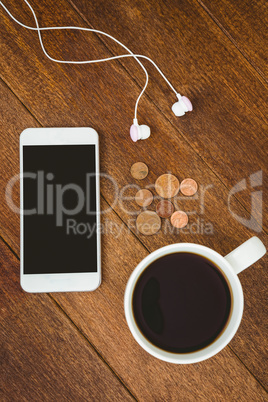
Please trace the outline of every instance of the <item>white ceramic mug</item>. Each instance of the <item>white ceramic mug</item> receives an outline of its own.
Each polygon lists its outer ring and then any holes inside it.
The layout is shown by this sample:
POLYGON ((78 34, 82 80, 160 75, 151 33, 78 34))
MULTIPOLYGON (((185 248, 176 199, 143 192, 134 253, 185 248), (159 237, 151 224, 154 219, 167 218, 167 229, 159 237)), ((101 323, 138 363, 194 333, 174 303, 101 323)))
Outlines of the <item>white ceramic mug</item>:
POLYGON ((224 257, 218 253, 207 247, 201 245, 190 243, 183 243, 173 244, 159 249, 150 254, 140 262, 131 275, 127 284, 124 301, 126 319, 133 336, 143 349, 152 355, 164 361, 179 364, 184 364, 195 363, 209 358, 216 354, 228 344, 235 334, 241 322, 243 311, 243 294, 241 284, 238 278, 237 274, 261 258, 266 252, 265 247, 259 238, 253 237, 224 257), (168 254, 181 252, 192 253, 203 256, 213 262, 224 274, 228 281, 232 294, 232 306, 228 322, 220 335, 210 344, 202 349, 189 353, 176 353, 165 351, 154 345, 143 335, 136 323, 133 312, 132 301, 135 286, 143 271, 154 261, 159 258, 168 254))

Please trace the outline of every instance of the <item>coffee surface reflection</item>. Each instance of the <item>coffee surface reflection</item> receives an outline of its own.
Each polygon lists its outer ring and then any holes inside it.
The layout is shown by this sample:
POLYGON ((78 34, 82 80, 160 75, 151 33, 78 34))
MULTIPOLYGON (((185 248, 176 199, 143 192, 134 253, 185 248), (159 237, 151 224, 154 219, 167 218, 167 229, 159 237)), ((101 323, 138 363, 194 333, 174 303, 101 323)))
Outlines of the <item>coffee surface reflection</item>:
POLYGON ((202 256, 192 253, 181 252, 166 255, 156 260, 147 267, 140 276, 135 287, 132 301, 135 320, 141 332, 154 345, 166 351, 178 353, 187 353, 197 351, 211 344, 223 330, 229 318, 231 307, 231 293, 227 281, 219 268, 209 260, 202 256))

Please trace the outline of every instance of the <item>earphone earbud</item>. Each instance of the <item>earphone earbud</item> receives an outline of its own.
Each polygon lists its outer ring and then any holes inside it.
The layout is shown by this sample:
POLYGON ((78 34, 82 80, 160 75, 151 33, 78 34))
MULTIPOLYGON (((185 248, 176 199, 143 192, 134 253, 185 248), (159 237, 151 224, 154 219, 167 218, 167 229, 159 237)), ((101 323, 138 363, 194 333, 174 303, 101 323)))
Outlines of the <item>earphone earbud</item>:
POLYGON ((150 136, 150 127, 146 125, 140 125, 138 124, 138 120, 134 118, 132 126, 130 128, 130 136, 133 142, 143 139, 141 140, 146 139, 150 136))
MULTIPOLYGON (((136 142, 141 139, 147 139, 150 135, 150 127, 146 125, 140 125, 138 124, 138 120, 134 117, 132 126, 130 128, 130 136, 133 142, 136 142)), ((185 113, 193 110, 193 107, 191 102, 188 98, 177 93, 178 102, 174 103, 172 107, 172 110, 176 116, 181 116, 185 115, 185 113)))
POLYGON ((176 116, 181 116, 185 115, 186 112, 194 110, 191 102, 188 98, 177 93, 178 102, 174 103, 172 107, 172 110, 176 116))

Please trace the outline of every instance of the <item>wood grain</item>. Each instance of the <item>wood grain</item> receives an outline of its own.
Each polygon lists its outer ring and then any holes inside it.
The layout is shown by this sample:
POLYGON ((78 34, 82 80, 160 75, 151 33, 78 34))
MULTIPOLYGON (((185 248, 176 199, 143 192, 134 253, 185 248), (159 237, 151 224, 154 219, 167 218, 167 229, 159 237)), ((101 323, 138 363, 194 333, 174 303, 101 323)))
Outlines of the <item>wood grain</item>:
MULTIPOLYGON (((220 399, 232 398, 237 394, 244 393, 249 400, 258 395, 259 400, 264 400, 263 390, 237 358, 227 348, 216 357, 206 362, 191 366, 176 366, 157 361, 142 350, 133 339, 125 322, 123 308, 123 298, 125 286, 130 273, 134 267, 148 252, 115 214, 111 212, 102 222, 106 228, 112 227, 102 238, 103 244, 103 281, 101 287, 91 294, 54 294, 53 298, 57 301, 72 320, 108 362, 129 387, 135 396, 142 400, 153 400, 157 397, 175 399, 179 388, 182 398, 189 400, 193 399, 207 400, 211 394, 220 399), (154 380, 155 377, 159 378, 156 385, 154 380), (191 377, 195 381, 188 381, 191 377), (143 367, 142 373, 139 368, 143 367), (246 388, 244 383, 246 378, 246 388)), ((263 354, 263 334, 260 323, 262 315, 260 309, 257 305, 263 305, 263 301, 256 296, 256 292, 252 290, 250 307, 245 313, 245 328, 241 346, 243 352, 248 346, 247 341, 249 336, 254 336, 247 330, 248 316, 252 316, 254 327, 259 331, 261 344, 255 342, 254 359, 252 355, 252 350, 247 351, 248 356, 244 359, 248 365, 256 364, 255 371, 261 380, 261 373, 264 362, 260 363, 260 358, 263 354)), ((7 101, 18 118, 16 123, 19 128, 21 122, 27 124, 27 113, 10 92, 7 101)), ((19 230, 18 217, 10 213, 9 220, 13 220, 18 234, 19 230)), ((11 136, 15 137, 16 130, 12 131, 6 126, 8 134, 5 138, 8 144, 11 136)), ((163 235, 162 240, 152 244, 157 248, 162 242, 169 241, 163 235)), ((18 160, 15 155, 13 165, 14 170, 18 169, 18 160)), ((107 209, 107 204, 102 203, 102 210, 107 209)), ((258 292, 264 295, 258 282, 258 292)), ((17 252, 19 249, 19 244, 17 239, 17 252)), ((256 281, 252 273, 251 279, 256 281)), ((245 282, 245 290, 249 284, 245 282)), ((29 124, 32 118, 29 114, 29 124)), ((5 87, 1 87, 2 94, 5 87)), ((1 232, 5 229, 1 226, 1 232)))
MULTIPOLYGON (((53 294, 54 300, 100 353, 135 396, 142 400, 179 400, 209 400, 265 400, 264 387, 267 381, 265 366, 265 258, 240 275, 245 295, 245 312, 241 327, 229 347, 209 361, 190 366, 176 366, 161 362, 148 355, 134 341, 125 322, 123 308, 123 296, 127 279, 137 263, 152 250, 179 241, 191 241, 207 245, 224 255, 258 231, 260 238, 266 242, 265 234, 261 230, 259 213, 250 230, 234 218, 228 208, 228 190, 241 179, 261 169, 265 172, 264 132, 266 128, 265 105, 266 88, 259 75, 211 19, 199 4, 182 0, 180 4, 156 2, 75 2, 81 18, 66 1, 46 2, 46 10, 43 3, 31 2, 42 25, 80 25, 89 18, 95 27, 108 31, 138 52, 146 53, 155 59, 165 71, 168 59, 168 75, 173 83, 181 77, 180 90, 195 100, 195 110, 190 116, 177 120, 171 116, 172 95, 152 69, 148 96, 143 97, 139 111, 140 122, 150 124, 153 136, 144 142, 130 144, 128 131, 133 113, 135 98, 144 79, 133 60, 90 66, 70 66, 53 64, 44 57, 34 34, 21 29, 3 13, 3 21, 0 25, 2 54, 0 74, 5 83, 0 83, 3 117, 0 130, 2 138, 1 211, 0 233, 17 254, 19 250, 19 217, 9 209, 4 199, 4 190, 9 179, 18 172, 18 140, 20 132, 28 126, 93 126, 100 134, 101 171, 112 176, 121 191, 129 184, 141 185, 129 174, 133 162, 142 161, 149 165, 149 174, 141 186, 150 186, 160 174, 172 172, 181 180, 192 176, 199 184, 199 191, 194 199, 177 198, 177 205, 191 212, 192 231, 170 231, 169 227, 149 239, 135 232, 133 219, 139 210, 134 201, 123 201, 123 193, 115 200, 111 181, 103 178, 101 183, 102 209, 113 208, 103 219, 107 231, 103 238, 103 282, 100 288, 91 294, 53 294), (212 231, 206 233, 201 224, 211 224, 212 231)), ((118 51, 111 42, 100 40, 92 34, 58 32, 44 34, 45 45, 55 57, 80 58, 107 56, 118 51)), ((250 217, 250 191, 246 190, 232 199, 232 209, 239 216, 250 217)), ((9 2, 10 10, 25 23, 34 24, 27 9, 23 4, 9 2)), ((18 204, 19 191, 16 187, 13 200, 18 204)), ((11 377, 17 375, 13 366, 10 373, 11 377)), ((68 384, 72 384, 72 377, 66 375, 68 384)), ((134 196, 138 188, 130 189, 134 196)))
MULTIPOLYGON (((104 355, 115 370, 121 376, 137 398, 144 401, 167 400, 233 400, 238 395, 246 400, 265 400, 265 394, 260 386, 246 369, 244 365, 238 360, 229 348, 225 348, 220 354, 207 361, 192 365, 174 365, 157 360, 141 349, 132 336, 125 321, 123 304, 124 290, 129 276, 135 266, 147 253, 137 240, 122 224, 118 217, 112 213, 103 218, 103 223, 112 221, 114 226, 119 228, 116 239, 111 233, 103 234, 103 283, 96 293, 90 297, 80 294, 60 294, 56 296, 57 300, 87 336, 95 342, 96 346, 104 355)), ((244 332, 243 341, 247 344, 247 337, 244 332)), ((247 321, 244 326, 250 331, 247 321)), ((256 310, 251 310, 253 317, 256 310)), ((260 311, 257 316, 263 316, 260 311)), ((258 362, 261 365, 266 362, 258 362)))
POLYGON ((233 2, 229 0, 219 1, 198 0, 201 5, 207 10, 213 19, 221 28, 224 32, 233 42, 259 73, 267 80, 268 69, 267 68, 267 55, 266 51, 267 47, 267 31, 268 15, 267 4, 261 0, 256 0, 247 2, 240 0, 233 2))
MULTIPOLYGON (((216 173, 229 190, 241 180, 247 178, 247 188, 235 195, 246 210, 244 218, 249 218, 251 210, 251 190, 248 179, 252 173, 263 170, 263 178, 267 177, 266 151, 267 147, 267 84, 218 26, 211 23, 211 18, 198 3, 185 0, 179 2, 175 0, 167 2, 157 0, 148 2, 136 1, 120 1, 120 6, 111 0, 95 3, 90 1, 72 0, 78 10, 91 27, 106 30, 124 43, 137 54, 144 53, 156 62, 180 93, 185 94, 193 100, 194 112, 182 118, 176 118, 171 111, 171 106, 176 100, 157 72, 147 63, 150 74, 150 83, 147 93, 152 101, 177 130, 176 136, 182 135, 189 144, 216 173)), ((251 23, 251 33, 254 29, 254 15, 258 9, 257 4, 253 5, 253 13, 251 14, 252 1, 241 14, 245 16, 242 20, 246 25, 251 23)), ((136 66, 124 59, 120 62, 141 85, 145 82, 136 66)), ((252 212, 267 231, 267 204, 263 208, 263 215, 257 207, 252 212)), ((226 10, 229 16, 236 7, 239 14, 239 3, 242 10, 245 3, 241 1, 228 8, 229 4, 222 2, 221 10, 226 10)), ((151 125, 154 133, 163 133, 155 123, 145 115, 140 121, 151 125)), ((115 55, 123 51, 110 41, 102 40, 115 55)), ((267 47, 262 39, 263 33, 255 34, 255 41, 259 41, 258 49, 267 47)), ((265 2, 259 1, 260 11, 264 8, 265 2)), ((264 186, 264 198, 268 195, 268 187, 264 186)), ((146 110, 144 102, 139 109, 146 110)), ((264 25, 260 17, 257 24, 264 25)), ((214 8, 218 7, 218 2, 214 2, 214 8)))
POLYGON ((1 268, 0 285, 0 307, 1 311, 0 320, 0 397, 1 401, 46 401, 50 400, 101 401, 105 400, 114 401, 129 401, 134 399, 107 365, 101 360, 96 352, 92 347, 81 335, 70 321, 57 307, 51 298, 45 294, 28 294, 22 290, 19 284, 19 262, 1 239, 0 244, 0 264, 1 268))
POLYGON ((0 112, 0 123, 1 143, 0 164, 3 170, 2 178, 0 188, 1 221, 1 235, 13 250, 19 255, 19 244, 20 240, 19 221, 20 192, 19 181, 15 182, 10 191, 7 192, 7 187, 10 180, 14 177, 19 174, 19 136, 22 131, 29 127, 38 127, 40 126, 34 117, 30 115, 29 111, 22 106, 21 102, 17 99, 4 82, 0 80, 1 105, 0 112), (8 205, 6 196, 10 200, 8 205))

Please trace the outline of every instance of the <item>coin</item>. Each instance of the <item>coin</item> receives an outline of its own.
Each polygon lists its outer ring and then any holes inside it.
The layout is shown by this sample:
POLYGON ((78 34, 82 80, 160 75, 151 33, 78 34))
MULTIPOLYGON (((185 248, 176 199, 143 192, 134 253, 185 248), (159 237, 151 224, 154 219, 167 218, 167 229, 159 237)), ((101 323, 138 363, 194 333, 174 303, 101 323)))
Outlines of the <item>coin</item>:
POLYGON ((191 179, 192 178, 187 178, 182 181, 180 187, 180 191, 181 191, 183 195, 187 196, 191 196, 195 194, 197 192, 198 186, 195 180, 191 179))
POLYGON ((148 168, 146 164, 142 162, 135 162, 131 167, 131 175, 136 179, 140 180, 145 178, 148 174, 148 168))
POLYGON ((152 203, 153 199, 153 194, 148 190, 146 189, 142 189, 138 191, 135 196, 135 200, 138 205, 142 207, 146 207, 148 206, 152 203))
POLYGON ((163 218, 167 218, 171 216, 174 210, 174 206, 173 205, 170 201, 166 200, 160 200, 156 206, 156 212, 159 216, 163 218))
POLYGON ((140 232, 145 235, 152 235, 156 233, 161 227, 161 220, 157 213, 153 211, 142 211, 138 216, 136 222, 136 226, 139 232, 140 232))
POLYGON ((186 226, 188 222, 188 218, 187 214, 183 211, 176 211, 172 214, 171 219, 171 223, 174 227, 178 228, 182 228, 186 226))
POLYGON ((177 178, 173 175, 171 174, 163 174, 156 180, 155 185, 156 192, 162 197, 165 198, 171 198, 175 196, 179 191, 179 182, 177 178))

